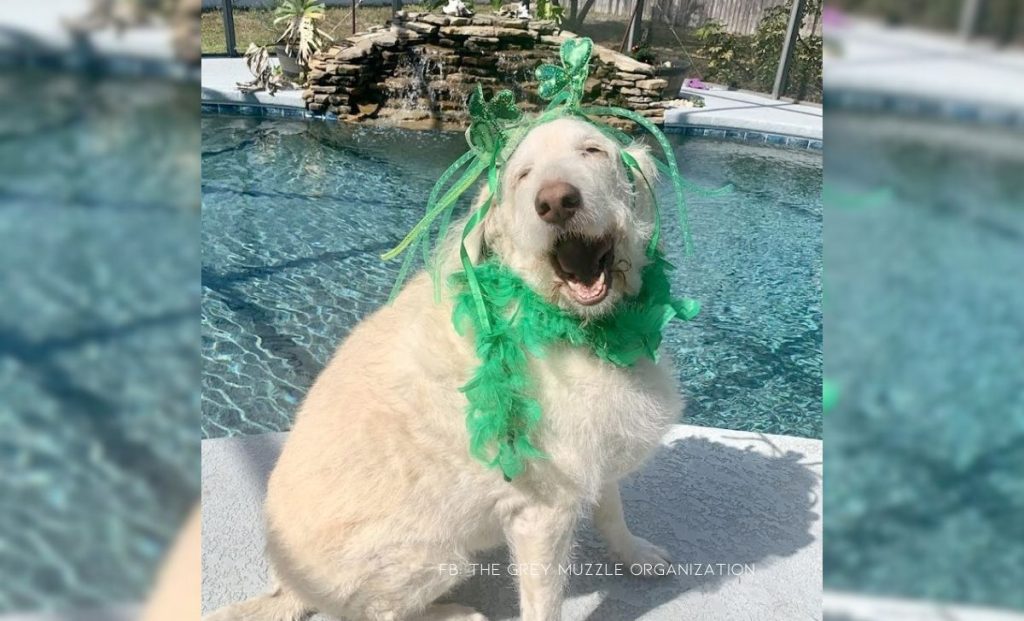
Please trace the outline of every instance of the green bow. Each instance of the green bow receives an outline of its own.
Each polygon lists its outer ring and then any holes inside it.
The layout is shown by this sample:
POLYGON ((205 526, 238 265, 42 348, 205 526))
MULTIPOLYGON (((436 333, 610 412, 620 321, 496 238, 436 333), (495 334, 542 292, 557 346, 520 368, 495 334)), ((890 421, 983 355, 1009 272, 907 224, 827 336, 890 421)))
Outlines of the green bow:
POLYGON ((506 128, 520 120, 522 113, 516 106, 514 94, 509 90, 503 90, 494 95, 490 101, 486 100, 482 87, 478 84, 468 100, 468 109, 471 121, 467 133, 467 141, 472 149, 486 157, 497 157, 499 151, 506 141, 506 128))
POLYGON ((590 38, 572 38, 564 41, 560 47, 561 66, 543 64, 537 68, 535 74, 538 81, 538 95, 545 100, 550 100, 549 109, 564 103, 571 108, 578 108, 582 100, 585 85, 589 72, 589 65, 593 44, 590 38))

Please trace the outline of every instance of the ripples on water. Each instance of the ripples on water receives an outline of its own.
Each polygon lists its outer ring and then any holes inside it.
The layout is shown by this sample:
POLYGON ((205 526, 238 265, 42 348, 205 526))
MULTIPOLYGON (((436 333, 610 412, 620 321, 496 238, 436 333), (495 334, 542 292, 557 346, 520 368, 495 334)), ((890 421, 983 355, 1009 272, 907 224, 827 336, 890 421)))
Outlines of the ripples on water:
POLYGON ((0 306, 0 532, 0 613, 45 607, 82 609, 142 599, 163 550, 198 491, 196 313, 198 309, 198 130, 198 87, 137 80, 116 81, 21 73, 0 75, 0 256, 3 302, 0 306))
POLYGON ((1024 137, 972 128, 943 127, 903 120, 886 121, 828 113, 828 146, 826 256, 827 374, 842 390, 837 407, 827 415, 825 574, 828 588, 1020 608, 1024 607, 1024 404, 1021 357, 1024 345, 1022 268, 1024 264, 1024 137))
MULTIPOLYGON (((466 147, 461 135, 209 116, 203 119, 203 438, 286 430, 306 389, 354 324, 385 302, 398 265, 379 261, 378 254, 394 245, 421 216, 425 199, 438 176, 466 147)), ((714 188, 731 181, 737 189, 726 197, 691 199, 691 225, 698 252, 683 262, 678 242, 670 243, 669 258, 680 267, 675 276, 678 291, 702 300, 704 311, 693 324, 672 326, 666 342, 688 393, 690 423, 820 438, 821 326, 821 154, 696 139, 673 139, 684 176, 693 182, 714 188)), ((669 223, 665 237, 678 240, 678 229, 669 223)), ((659 188, 667 204, 667 187, 659 188)))

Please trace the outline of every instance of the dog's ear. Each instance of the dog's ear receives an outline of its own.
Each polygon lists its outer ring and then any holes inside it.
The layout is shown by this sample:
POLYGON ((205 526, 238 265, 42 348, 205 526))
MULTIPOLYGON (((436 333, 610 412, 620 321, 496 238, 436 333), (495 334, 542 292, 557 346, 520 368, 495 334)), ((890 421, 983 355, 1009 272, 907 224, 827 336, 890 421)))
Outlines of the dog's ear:
MULTIPOLYGON (((469 258, 473 264, 479 264, 483 259, 485 254, 486 236, 485 236, 488 219, 486 216, 483 221, 479 223, 471 230, 462 243, 464 244, 469 258)), ((475 213, 481 207, 477 206, 473 211, 475 213)))
POLYGON ((490 207, 486 216, 469 233, 464 241, 468 256, 473 263, 477 264, 483 260, 487 254, 487 244, 488 228, 491 224, 493 211, 499 200, 492 196, 488 188, 484 186, 480 191, 474 202, 474 207, 471 213, 479 211, 487 199, 491 200, 490 207))
POLYGON ((462 232, 468 220, 478 209, 489 194, 484 187, 474 201, 474 206, 470 212, 450 224, 447 233, 436 254, 433 261, 440 261, 441 270, 445 273, 461 269, 461 248, 464 242, 469 257, 472 263, 477 264, 482 260, 485 254, 485 227, 487 219, 473 228, 463 242, 462 237, 462 232))
POLYGON ((635 168, 630 164, 635 163, 636 167, 639 168, 639 172, 635 169, 631 171, 635 178, 635 184, 638 191, 648 191, 647 184, 653 189, 658 177, 658 170, 649 148, 644 143, 634 142, 622 150, 626 157, 623 158, 627 168, 635 168))

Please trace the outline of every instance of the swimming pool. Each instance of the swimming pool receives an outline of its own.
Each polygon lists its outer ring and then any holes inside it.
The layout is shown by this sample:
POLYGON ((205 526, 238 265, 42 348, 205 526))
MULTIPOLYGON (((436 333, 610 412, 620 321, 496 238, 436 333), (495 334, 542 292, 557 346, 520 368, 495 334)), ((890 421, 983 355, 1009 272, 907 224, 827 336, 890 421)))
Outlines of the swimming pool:
POLYGON ((825 584, 832 589, 1024 609, 1024 479, 1024 390, 1020 364, 1024 343, 1022 268, 1024 261, 1024 136, 1011 132, 829 111, 825 123, 830 142, 826 178, 826 372, 842 389, 837 406, 826 415, 827 450, 825 500, 825 584))
MULTIPOLYGON (((378 260, 419 219, 430 188, 444 168, 466 149, 462 135, 213 115, 202 119, 203 171, 202 434, 206 438, 287 430, 307 387, 351 328, 386 300, 398 266, 378 260)), ((709 188, 733 182, 736 191, 724 197, 691 199, 691 222, 697 255, 683 262, 677 232, 670 223, 668 257, 681 268, 673 275, 679 291, 702 300, 703 311, 694 323, 673 326, 665 338, 689 397, 688 420, 695 424, 815 437, 821 437, 821 157, 819 153, 672 136, 684 176, 709 188)))
POLYGON ((139 79, 99 79, 55 73, 0 73, 0 262, 3 266, 0 327, 0 543, 0 614, 40 608, 85 610, 114 603, 138 602, 144 597, 167 542, 172 538, 199 489, 198 404, 198 219, 198 86, 139 79))

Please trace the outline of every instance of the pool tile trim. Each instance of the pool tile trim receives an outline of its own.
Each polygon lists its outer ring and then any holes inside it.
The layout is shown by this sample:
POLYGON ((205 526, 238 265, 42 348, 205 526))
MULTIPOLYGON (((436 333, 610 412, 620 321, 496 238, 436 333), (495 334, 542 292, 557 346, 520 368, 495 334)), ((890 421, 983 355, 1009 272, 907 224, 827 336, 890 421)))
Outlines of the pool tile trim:
POLYGON ((130 621, 140 619, 143 611, 141 604, 124 604, 122 605, 113 605, 101 608, 71 611, 46 611, 0 614, 0 621, 130 621))
MULTIPOLYGON (((822 151, 824 141, 774 133, 730 129, 718 127, 692 126, 667 126, 662 129, 667 134, 676 134, 694 137, 706 137, 723 140, 743 141, 749 143, 802 150, 822 151)), ((306 109, 289 106, 278 106, 250 103, 202 102, 200 112, 204 115, 244 116, 260 118, 277 118, 310 119, 330 121, 338 121, 338 116, 330 113, 323 115, 315 114, 306 109)))
POLYGON ((941 99, 920 95, 891 93, 866 89, 842 88, 830 88, 826 85, 824 103, 826 114, 829 109, 868 112, 882 112, 902 116, 955 122, 1024 131, 1024 110, 1010 106, 987 103, 975 103, 961 100, 941 99))
POLYGON ((662 129, 667 134, 677 134, 696 137, 709 137, 714 139, 740 141, 749 143, 803 150, 821 151, 823 147, 823 140, 759 131, 725 128, 709 126, 689 126, 668 126, 662 129))
POLYGON ((5 54, 0 54, 0 69, 25 70, 67 71, 94 75, 132 78, 139 77, 191 82, 200 82, 200 67, 188 65, 175 60, 160 58, 151 58, 122 54, 102 54, 82 55, 57 52, 42 53, 34 51, 26 53, 10 50, 4 50, 5 54))
POLYGON ((323 115, 316 115, 304 108, 298 108, 291 106, 277 106, 253 103, 201 102, 201 113, 205 115, 248 116, 266 118, 284 118, 307 119, 337 120, 336 115, 331 114, 323 115))

